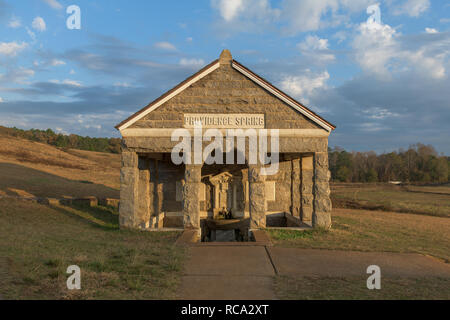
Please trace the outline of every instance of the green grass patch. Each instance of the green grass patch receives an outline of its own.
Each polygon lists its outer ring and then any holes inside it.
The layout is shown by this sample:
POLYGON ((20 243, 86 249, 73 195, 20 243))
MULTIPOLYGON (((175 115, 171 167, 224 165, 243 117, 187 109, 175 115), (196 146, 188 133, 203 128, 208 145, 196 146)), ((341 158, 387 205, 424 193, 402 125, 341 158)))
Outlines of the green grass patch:
POLYGON ((0 260, 0 295, 6 299, 175 299, 184 259, 184 250, 174 245, 179 233, 175 232, 149 232, 122 230, 118 229, 118 215, 116 209, 103 207, 70 207, 60 206, 50 207, 30 202, 8 199, 0 199, 0 233, 2 237, 0 244, 0 257, 8 257, 0 260), (66 271, 67 267, 75 264, 81 268, 81 290, 69 291, 66 286, 67 276, 66 271))

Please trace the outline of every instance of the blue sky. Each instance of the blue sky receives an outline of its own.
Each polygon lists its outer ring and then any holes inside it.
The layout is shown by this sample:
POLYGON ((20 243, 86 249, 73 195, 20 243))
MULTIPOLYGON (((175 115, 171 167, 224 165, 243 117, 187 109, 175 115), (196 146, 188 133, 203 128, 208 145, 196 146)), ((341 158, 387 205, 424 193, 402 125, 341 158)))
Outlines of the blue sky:
POLYGON ((42 129, 51 128, 59 132, 95 136, 120 136, 113 126, 216 58, 224 48, 230 49, 234 58, 282 89, 337 126, 330 138, 330 146, 341 146, 348 150, 386 152, 420 142, 434 145, 440 152, 450 155, 450 1, 412 0, 369 1, 365 0, 262 0, 130 1, 0 0, 0 125, 42 129), (81 9, 81 30, 71 30, 66 27, 67 7, 74 4, 81 9), (377 4, 381 18, 367 21, 374 11, 368 14, 366 8, 377 4))

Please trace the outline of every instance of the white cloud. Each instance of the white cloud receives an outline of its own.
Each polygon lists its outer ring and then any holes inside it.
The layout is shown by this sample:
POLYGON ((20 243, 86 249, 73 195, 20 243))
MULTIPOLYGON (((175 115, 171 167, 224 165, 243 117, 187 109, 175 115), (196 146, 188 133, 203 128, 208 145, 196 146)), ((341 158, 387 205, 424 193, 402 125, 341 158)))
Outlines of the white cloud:
POLYGON ((191 37, 187 37, 186 40, 188 42, 192 42, 193 40, 193 38, 191 37))
POLYGON ((428 0, 406 0, 406 1, 402 3, 402 4, 395 7, 394 6, 393 14, 398 15, 406 14, 412 17, 416 17, 420 16, 423 12, 427 11, 430 6, 430 1, 428 0))
POLYGON ((307 102, 308 97, 317 89, 326 87, 326 81, 331 77, 327 71, 315 74, 310 70, 306 68, 302 75, 294 76, 285 76, 280 85, 281 89, 292 95, 292 96, 302 98, 303 101, 307 102))
POLYGON ((205 65, 205 63, 203 59, 199 59, 191 58, 193 59, 182 58, 179 63, 183 66, 194 67, 200 67, 204 65, 205 65))
POLYGON ((4 100, 1 96, 0 98, 0 103, 3 103, 4 101, 4 100))
POLYGON ((50 65, 53 66, 57 66, 66 65, 66 62, 62 60, 54 59, 53 59, 50 61, 50 65))
POLYGON ((368 118, 376 120, 379 120, 387 118, 398 117, 400 116, 400 114, 393 112, 392 112, 385 108, 373 107, 375 108, 371 108, 363 110, 362 112, 367 115, 368 118))
POLYGON ((16 68, 7 75, 6 79, 10 82, 12 82, 20 84, 28 84, 27 79, 34 76, 35 74, 34 70, 22 67, 18 67, 20 68, 16 68))
POLYGON ((32 23, 32 28, 36 30, 42 32, 46 30, 46 24, 43 18, 38 16, 39 17, 35 17, 32 23))
POLYGON ((71 69, 69 73, 70 74, 72 75, 76 73, 75 70, 71 69))
POLYGON ((79 81, 74 80, 66 79, 62 81, 54 79, 48 81, 51 83, 56 84, 61 84, 76 87, 81 87, 83 86, 80 81, 79 81))
POLYGON ((54 9, 61 9, 64 7, 56 0, 42 0, 46 3, 51 7, 54 9))
POLYGON ((449 39, 442 39, 432 42, 426 41, 420 42, 404 38, 393 28, 385 24, 369 23, 362 23, 358 28, 358 33, 355 37, 353 43, 354 52, 356 60, 366 73, 372 74, 384 79, 391 79, 392 71, 401 72, 407 72, 414 71, 420 73, 421 76, 428 76, 435 79, 443 79, 446 75, 446 67, 450 53, 449 39))
POLYGON ((212 8, 219 12, 220 20, 218 24, 224 31, 228 33, 231 31, 261 31, 261 27, 276 20, 280 15, 281 10, 272 8, 269 0, 212 0, 211 2, 212 8))
POLYGON ((368 132, 374 132, 385 131, 390 129, 382 124, 374 122, 365 122, 367 123, 362 123, 358 125, 360 127, 361 131, 368 132))
POLYGON ((37 40, 36 39, 36 36, 34 32, 32 31, 27 27, 26 28, 27 34, 28 34, 33 41, 37 40))
POLYGON ((214 1, 215 6, 219 9, 220 14, 225 21, 230 21, 234 19, 239 13, 241 11, 243 11, 244 7, 244 0, 220 0, 218 1, 214 1))
POLYGON ((358 33, 355 37, 353 43, 353 47, 355 50, 355 56, 357 61, 363 70, 382 76, 386 76, 388 73, 388 62, 390 62, 392 58, 398 56, 399 48, 397 42, 395 41, 396 31, 388 25, 373 23, 362 23, 358 28, 358 33))
POLYGON ((172 51, 176 50, 176 47, 172 44, 168 42, 157 42, 159 43, 155 43, 155 47, 159 48, 160 49, 172 51))
POLYGON ((373 2, 373 0, 287 0, 279 1, 279 8, 272 7, 270 0, 211 0, 212 7, 218 12, 221 19, 225 26, 223 30, 227 32, 234 31, 239 32, 244 31, 248 32, 253 31, 259 32, 270 23, 275 22, 280 22, 282 26, 282 32, 289 34, 295 34, 300 32, 313 31, 317 30, 326 26, 335 26, 342 23, 348 19, 349 13, 360 12, 373 2))
POLYGON ((56 127, 55 130, 56 132, 64 135, 68 135, 70 134, 63 129, 59 127, 56 127))
POLYGON ((19 52, 25 49, 28 45, 26 42, 18 43, 14 41, 15 42, 0 42, 0 55, 3 55, 12 57, 16 56, 19 52))
POLYGON ((21 25, 21 20, 18 18, 13 16, 9 22, 8 25, 8 27, 13 28, 19 28, 22 24, 21 25))
POLYGON ((331 53, 328 47, 328 39, 322 39, 316 36, 308 35, 305 40, 297 45, 297 46, 303 55, 312 59, 312 61, 323 63, 331 62, 335 60, 335 56, 331 53))
POLYGON ((432 34, 435 33, 439 33, 437 29, 431 28, 427 28, 429 27, 425 28, 426 33, 432 34))

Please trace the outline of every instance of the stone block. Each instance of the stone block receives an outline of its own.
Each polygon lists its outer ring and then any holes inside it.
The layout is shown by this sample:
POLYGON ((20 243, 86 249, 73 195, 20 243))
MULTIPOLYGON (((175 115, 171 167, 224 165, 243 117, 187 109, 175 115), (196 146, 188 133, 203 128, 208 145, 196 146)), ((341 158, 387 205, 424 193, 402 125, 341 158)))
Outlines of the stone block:
POLYGON ((331 212, 332 208, 332 203, 329 197, 319 197, 314 200, 314 211, 317 212, 331 212))
POLYGON ((302 206, 301 211, 301 218, 303 222, 313 221, 312 220, 313 212, 313 207, 311 206, 302 206))
POLYGON ((92 207, 97 206, 98 204, 98 199, 95 197, 87 197, 83 198, 80 198, 72 199, 72 204, 77 205, 92 207))
POLYGON ((301 160, 301 166, 302 170, 313 170, 314 166, 313 161, 313 157, 311 156, 307 156, 309 157, 302 157, 301 160))
POLYGON ((119 199, 107 198, 102 198, 100 199, 99 199, 98 203, 103 206, 110 207, 118 208, 120 200, 119 199))
POLYGON ((329 212, 315 212, 313 215, 313 227, 318 227, 328 229, 330 228, 332 223, 331 220, 331 213, 329 212))
POLYGON ((122 152, 121 155, 121 162, 122 168, 127 167, 133 168, 137 167, 138 163, 138 157, 136 153, 134 152, 122 152))
POLYGON ((327 198, 330 194, 330 187, 328 182, 319 182, 315 181, 317 182, 314 185, 314 194, 315 194, 320 197, 326 196, 327 198))

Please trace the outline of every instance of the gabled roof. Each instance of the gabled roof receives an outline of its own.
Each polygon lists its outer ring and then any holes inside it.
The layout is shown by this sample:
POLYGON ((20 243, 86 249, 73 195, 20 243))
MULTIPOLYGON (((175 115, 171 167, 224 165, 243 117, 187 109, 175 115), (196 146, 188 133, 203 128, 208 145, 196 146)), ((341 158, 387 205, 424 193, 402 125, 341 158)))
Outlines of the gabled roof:
POLYGON ((304 115, 318 125, 328 131, 333 131, 336 127, 282 91, 235 60, 232 59, 228 50, 224 50, 221 55, 220 58, 212 62, 155 100, 142 109, 115 126, 116 129, 121 130, 125 129, 143 117, 177 95, 197 81, 219 68, 221 63, 225 62, 230 63, 230 60, 233 68, 263 88, 268 91, 287 104, 304 115))

